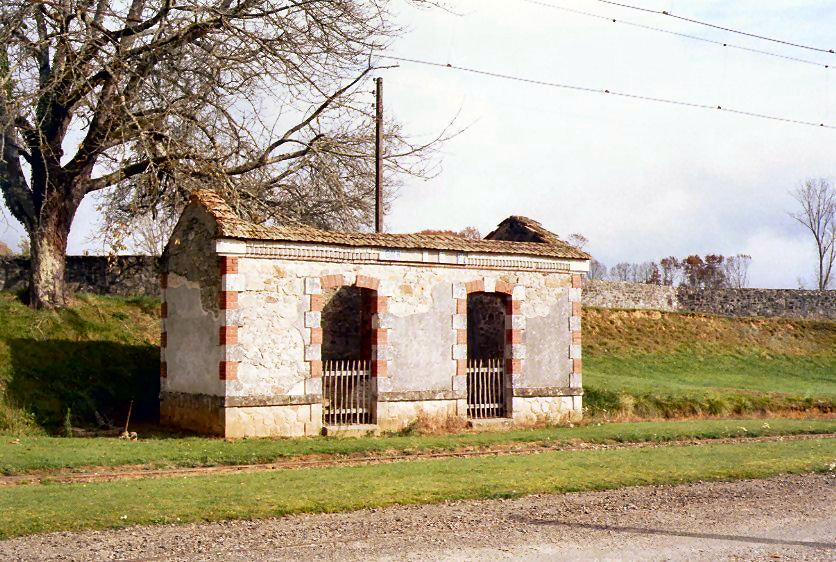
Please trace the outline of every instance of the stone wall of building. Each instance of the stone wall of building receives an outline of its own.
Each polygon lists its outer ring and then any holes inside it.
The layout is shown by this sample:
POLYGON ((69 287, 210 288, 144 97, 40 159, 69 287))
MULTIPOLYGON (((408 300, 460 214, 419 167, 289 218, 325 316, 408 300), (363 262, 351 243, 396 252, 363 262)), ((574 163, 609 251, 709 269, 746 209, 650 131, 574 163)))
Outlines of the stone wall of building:
MULTIPOLYGON (((128 295, 159 295, 159 259, 152 256, 67 256, 66 273, 66 281, 70 291, 103 294, 128 295)), ((29 267, 29 258, 19 257, 0 257, 0 289, 10 291, 24 290, 28 285, 29 267)))
MULTIPOLYGON (((420 417, 441 418, 466 416, 466 378, 468 302, 485 300, 485 292, 503 295, 488 309, 506 365, 506 398, 513 421, 522 423, 580 417, 581 413, 580 306, 580 273, 507 270, 439 264, 360 263, 291 259, 258 255, 219 256, 211 251, 205 270, 214 270, 217 302, 203 302, 203 279, 183 271, 171 258, 169 274, 164 275, 166 308, 161 397, 164 407, 170 393, 178 405, 187 386, 202 396, 219 398, 226 413, 219 433, 231 437, 266 435, 312 435, 322 428, 323 361, 328 359, 328 324, 342 316, 357 317, 361 310, 371 313, 371 335, 371 367, 376 427, 386 430, 402 429, 420 417), (336 303, 341 290, 351 297, 336 303)), ((199 428, 204 431, 215 426, 217 414, 211 413, 199 428)), ((172 416, 164 416, 167 422, 177 424, 172 416)), ((355 336, 350 347, 359 347, 355 336)))
POLYGON ((697 312, 733 316, 757 316, 836 320, 836 291, 795 290, 791 289, 696 289, 607 281, 587 281, 584 286, 583 302, 585 306, 604 308, 649 309, 668 311, 697 312))

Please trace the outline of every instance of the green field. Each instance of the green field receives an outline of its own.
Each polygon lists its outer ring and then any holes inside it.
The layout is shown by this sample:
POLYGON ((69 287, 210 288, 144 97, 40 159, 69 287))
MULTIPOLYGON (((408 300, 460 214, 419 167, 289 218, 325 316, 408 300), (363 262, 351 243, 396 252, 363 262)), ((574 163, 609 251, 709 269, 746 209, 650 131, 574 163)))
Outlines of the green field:
POLYGON ((425 461, 318 469, 289 470, 206 477, 149 479, 83 484, 49 484, 0 488, 0 538, 39 532, 120 527, 137 524, 260 518, 305 512, 334 512, 401 504, 429 503, 463 499, 520 497, 528 494, 607 489, 635 485, 766 477, 777 474, 831 470, 836 456, 836 439, 804 441, 546 453, 531 455, 425 461))
POLYGON ((95 466, 145 465, 156 468, 209 466, 266 463, 309 455, 341 456, 386 453, 406 454, 431 451, 474 450, 524 444, 546 447, 562 443, 660 443, 696 439, 836 433, 836 420, 788 419, 739 419, 735 420, 702 420, 628 423, 611 423, 573 427, 553 427, 538 429, 442 435, 389 436, 381 438, 336 439, 332 438, 268 439, 251 439, 232 441, 194 437, 153 436, 134 442, 110 438, 81 439, 35 436, 0 439, 0 473, 8 475, 25 473, 37 470, 72 469, 95 466))
POLYGON ((583 338, 585 403, 590 414, 606 417, 660 417, 709 415, 722 416, 760 413, 816 410, 830 412, 836 408, 836 322, 716 317, 706 315, 596 309, 585 309, 584 314, 583 338))

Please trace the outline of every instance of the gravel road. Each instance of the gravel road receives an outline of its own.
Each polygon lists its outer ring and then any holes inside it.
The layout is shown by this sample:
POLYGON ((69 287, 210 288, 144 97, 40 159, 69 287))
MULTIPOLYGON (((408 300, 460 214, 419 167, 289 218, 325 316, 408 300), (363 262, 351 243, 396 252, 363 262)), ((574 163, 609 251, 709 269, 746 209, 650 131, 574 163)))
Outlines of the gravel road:
POLYGON ((631 488, 611 491, 529 496, 522 499, 455 502, 440 505, 395 507, 342 514, 308 515, 261 521, 242 521, 176 526, 143 526, 114 531, 49 534, 0 542, 0 559, 102 560, 106 559, 153 560, 469 560, 489 558, 493 560, 524 559, 617 560, 628 559, 681 560, 836 560, 836 475, 832 474, 785 476, 761 480, 631 488))

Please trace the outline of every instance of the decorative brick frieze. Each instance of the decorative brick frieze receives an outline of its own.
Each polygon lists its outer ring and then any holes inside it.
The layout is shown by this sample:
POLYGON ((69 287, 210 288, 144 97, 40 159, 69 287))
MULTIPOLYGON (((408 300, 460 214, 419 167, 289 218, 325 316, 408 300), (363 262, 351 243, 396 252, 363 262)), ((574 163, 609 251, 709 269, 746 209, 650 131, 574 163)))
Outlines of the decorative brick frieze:
POLYGON ((582 306, 581 302, 571 302, 571 315, 580 317, 582 312, 582 306))
POLYGON ((456 339, 456 343, 459 344, 467 344, 467 329, 459 329, 455 331, 457 336, 456 339))
POLYGON ((572 332, 572 344, 579 345, 582 343, 581 332, 572 332))
POLYGON ((465 297, 461 299, 456 299, 456 314, 463 315, 467 315, 467 301, 465 297))
POLYGON ((581 373, 582 371, 582 359, 572 359, 573 365, 573 373, 581 373))
POLYGON ((583 279, 583 275, 579 274, 572 274, 572 288, 580 288, 582 287, 583 279))
POLYGON ((309 310, 312 312, 322 312, 324 305, 324 297, 320 294, 309 295, 309 310))

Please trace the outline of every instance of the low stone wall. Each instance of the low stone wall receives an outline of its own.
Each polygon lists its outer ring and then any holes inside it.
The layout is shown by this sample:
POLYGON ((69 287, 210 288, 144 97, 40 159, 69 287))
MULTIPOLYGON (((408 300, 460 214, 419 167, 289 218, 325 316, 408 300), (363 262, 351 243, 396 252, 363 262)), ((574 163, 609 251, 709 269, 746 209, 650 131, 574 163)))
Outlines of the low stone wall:
POLYGON ((825 291, 782 289, 694 289, 683 287, 672 287, 608 281, 587 281, 584 286, 583 299, 584 306, 604 308, 647 309, 670 311, 696 312, 732 316, 755 316, 836 320, 836 290, 825 291))
POLYGON ((757 316, 836 320, 836 290, 825 291, 778 289, 724 289, 702 290, 680 288, 677 292, 679 309, 690 311, 733 316, 757 316))
MULTIPOLYGON (((70 291, 102 294, 159 296, 159 261, 157 257, 149 256, 68 256, 66 266, 66 280, 70 291)), ((29 258, 17 257, 0 257, 0 289, 12 291, 21 290, 27 288, 29 275, 29 258)))
POLYGON ((669 311, 679 310, 677 291, 675 287, 611 281, 586 281, 583 287, 582 304, 586 306, 601 308, 647 309, 669 311))

